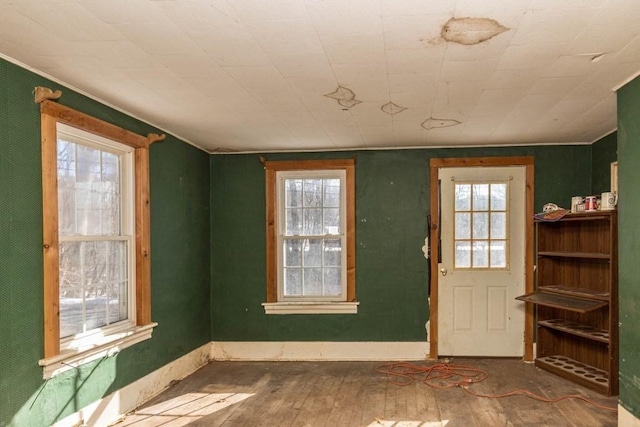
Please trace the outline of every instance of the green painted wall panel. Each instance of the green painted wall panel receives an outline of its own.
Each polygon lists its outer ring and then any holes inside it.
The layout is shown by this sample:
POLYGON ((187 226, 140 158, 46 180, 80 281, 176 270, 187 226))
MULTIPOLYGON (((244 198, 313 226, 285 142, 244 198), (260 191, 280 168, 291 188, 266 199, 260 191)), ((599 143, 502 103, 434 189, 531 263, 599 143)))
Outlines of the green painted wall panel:
POLYGON ((640 329, 638 325, 638 316, 640 312, 640 232, 640 198, 638 194, 637 184, 640 180, 640 119, 640 78, 637 78, 618 91, 618 142, 619 164, 618 168, 619 184, 619 269, 620 361, 620 404, 640 419, 640 329))
POLYGON ((617 133, 613 132, 592 144, 592 195, 599 195, 603 192, 610 191, 611 177, 611 170, 610 163, 617 161, 617 133))
POLYGON ((429 159, 437 157, 534 156, 536 176, 535 198, 537 211, 547 202, 553 202, 569 208, 571 195, 589 193, 591 189, 591 146, 555 146, 550 147, 510 147, 451 149, 427 149, 315 153, 284 153, 263 155, 270 160, 342 158, 356 157, 356 273, 357 299, 360 303, 357 315, 308 315, 266 316, 261 305, 265 299, 265 248, 264 171, 257 155, 215 155, 211 157, 211 256, 212 340, 219 341, 424 341, 426 335, 425 324, 429 317, 427 278, 428 266, 421 249, 427 232, 426 218, 429 208, 429 159))
POLYGON ((210 341, 210 318, 209 295, 210 284, 209 195, 209 155, 171 137, 153 145, 150 151, 151 199, 152 302, 152 318, 159 323, 152 339, 128 348, 116 355, 84 365, 44 382, 38 362, 43 356, 42 209, 39 106, 33 102, 33 88, 40 85, 63 90, 62 103, 142 134, 158 130, 3 60, 0 60, 0 243, 0 391, 0 426, 46 426, 210 341))

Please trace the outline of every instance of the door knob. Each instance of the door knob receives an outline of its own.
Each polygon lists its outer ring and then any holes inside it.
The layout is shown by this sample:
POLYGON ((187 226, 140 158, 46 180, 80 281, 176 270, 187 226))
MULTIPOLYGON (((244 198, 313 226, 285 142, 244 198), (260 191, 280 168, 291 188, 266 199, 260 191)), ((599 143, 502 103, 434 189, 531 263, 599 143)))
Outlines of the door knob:
POLYGON ((446 268, 442 268, 441 267, 440 272, 442 275, 442 276, 446 276, 447 274, 447 270, 446 268))

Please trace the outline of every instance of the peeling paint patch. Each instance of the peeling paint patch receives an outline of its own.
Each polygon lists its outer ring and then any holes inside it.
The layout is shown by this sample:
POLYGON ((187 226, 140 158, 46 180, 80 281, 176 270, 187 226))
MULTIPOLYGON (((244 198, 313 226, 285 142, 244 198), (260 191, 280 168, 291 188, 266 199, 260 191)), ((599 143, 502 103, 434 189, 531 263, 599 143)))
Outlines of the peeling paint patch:
POLYGON ((399 113, 407 109, 406 107, 403 107, 391 102, 388 103, 383 105, 381 108, 382 111, 390 115, 394 115, 399 113))
POLYGON ((326 94, 324 96, 337 100, 339 105, 348 109, 362 102, 356 99, 355 98, 355 93, 350 89, 342 86, 338 86, 334 92, 326 94))
POLYGON ((486 18, 476 18, 464 17, 462 18, 452 18, 444 24, 441 33, 441 37, 446 41, 467 45, 473 45, 481 43, 494 37, 510 29, 503 26, 494 19, 486 18))
POLYGON ((431 129, 449 127, 455 126, 461 124, 461 122, 457 120, 453 119, 441 119, 432 117, 424 121, 421 125, 424 129, 431 130, 431 129))

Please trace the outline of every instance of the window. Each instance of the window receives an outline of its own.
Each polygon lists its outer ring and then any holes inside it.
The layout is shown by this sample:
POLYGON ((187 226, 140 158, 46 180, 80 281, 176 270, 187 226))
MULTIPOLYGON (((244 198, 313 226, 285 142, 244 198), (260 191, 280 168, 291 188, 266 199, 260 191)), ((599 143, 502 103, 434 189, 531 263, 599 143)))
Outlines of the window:
POLYGON ((354 160, 329 160, 325 161, 265 161, 267 188, 267 301, 264 305, 266 314, 315 313, 356 313, 358 304, 355 300, 355 205, 354 160))
POLYGON ((63 348, 79 338, 116 326, 130 326, 135 316, 135 306, 128 304, 136 298, 131 293, 135 288, 135 277, 131 274, 135 261, 132 256, 135 248, 133 238, 134 217, 132 200, 134 179, 133 170, 133 149, 105 138, 101 138, 63 124, 58 124, 57 133, 58 221, 59 245, 59 282, 60 328, 61 343, 63 348))
POLYGON ((508 269, 508 203, 508 182, 476 183, 465 183, 455 182, 454 187, 454 240, 454 266, 458 269, 508 269))
POLYGON ((45 354, 40 363, 47 378, 72 367, 125 348, 150 337, 154 326, 150 314, 150 282, 148 176, 148 147, 152 140, 125 130, 50 101, 41 102, 43 177, 43 211, 45 319, 45 354))

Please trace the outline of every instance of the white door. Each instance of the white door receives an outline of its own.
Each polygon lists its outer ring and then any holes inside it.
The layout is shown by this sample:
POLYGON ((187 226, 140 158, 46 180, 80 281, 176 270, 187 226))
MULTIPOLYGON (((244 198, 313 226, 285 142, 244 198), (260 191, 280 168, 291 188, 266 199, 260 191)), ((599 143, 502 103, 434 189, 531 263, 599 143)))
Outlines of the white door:
POLYGON ((464 356, 493 356, 497 357, 520 356, 524 355, 524 305, 513 299, 525 291, 525 166, 509 167, 485 167, 441 168, 439 174, 441 189, 441 262, 438 267, 439 280, 438 289, 438 351, 439 355, 464 356))

